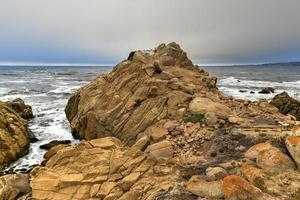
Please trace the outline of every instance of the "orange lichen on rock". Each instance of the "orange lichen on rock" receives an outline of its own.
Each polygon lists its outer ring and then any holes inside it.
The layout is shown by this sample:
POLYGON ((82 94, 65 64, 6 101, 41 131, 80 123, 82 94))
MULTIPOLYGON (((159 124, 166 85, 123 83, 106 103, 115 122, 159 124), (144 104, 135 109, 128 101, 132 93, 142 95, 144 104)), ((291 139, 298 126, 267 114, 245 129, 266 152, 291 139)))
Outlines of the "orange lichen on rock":
POLYGON ((247 181, 243 178, 239 176, 233 175, 229 176, 228 176, 223 179, 224 194, 227 199, 246 199, 251 197, 253 198, 261 194, 262 193, 260 189, 257 188, 249 182, 247 181))

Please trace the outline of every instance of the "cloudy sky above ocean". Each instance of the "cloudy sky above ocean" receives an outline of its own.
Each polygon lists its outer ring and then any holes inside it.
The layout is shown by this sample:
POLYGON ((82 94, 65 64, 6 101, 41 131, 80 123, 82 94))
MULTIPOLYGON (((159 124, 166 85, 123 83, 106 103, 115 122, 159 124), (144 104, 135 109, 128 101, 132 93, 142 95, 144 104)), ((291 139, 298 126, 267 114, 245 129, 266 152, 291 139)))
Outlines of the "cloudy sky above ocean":
POLYGON ((163 42, 177 41, 187 51, 194 62, 205 64, 216 63, 251 63, 300 61, 300 0, 228 0, 224 1, 216 0, 127 0, 11 0, 0 0, 0 63, 32 62, 43 63, 116 63, 127 56, 130 51, 136 49, 146 49, 151 48, 163 42))

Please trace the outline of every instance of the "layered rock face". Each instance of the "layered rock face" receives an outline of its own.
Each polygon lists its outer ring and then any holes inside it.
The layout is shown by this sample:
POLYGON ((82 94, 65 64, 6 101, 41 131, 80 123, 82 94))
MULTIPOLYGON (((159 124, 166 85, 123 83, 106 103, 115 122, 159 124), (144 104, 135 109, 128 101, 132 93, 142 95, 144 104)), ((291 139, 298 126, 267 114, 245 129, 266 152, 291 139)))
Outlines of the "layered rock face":
POLYGON ((7 102, 0 102, 0 150, 0 169, 4 168, 17 159, 26 153, 29 146, 29 139, 30 141, 28 126, 26 119, 31 118, 32 114, 31 108, 18 100, 19 101, 7 102))
POLYGON ((161 45, 152 51, 137 51, 130 54, 129 58, 116 66, 111 73, 103 75, 78 91, 69 101, 66 108, 66 113, 67 117, 70 122, 73 132, 83 139, 92 139, 107 136, 114 136, 128 144, 133 144, 147 128, 154 125, 163 118, 176 119, 180 119, 185 113, 188 107, 189 102, 195 93, 203 93, 216 90, 216 78, 207 76, 208 74, 194 66, 185 53, 177 44, 172 43, 167 45, 161 45))
POLYGON ((284 92, 277 95, 272 99, 271 104, 277 107, 281 113, 286 115, 288 114, 292 115, 298 119, 296 120, 300 120, 300 101, 297 100, 292 98, 285 92, 284 92))
POLYGON ((52 147, 46 154, 43 165, 35 168, 31 173, 32 198, 37 199, 100 199, 111 200, 116 199, 143 200, 180 199, 178 200, 216 199, 243 200, 247 199, 268 200, 281 200, 300 199, 299 146, 299 123, 294 117, 282 115, 277 108, 264 100, 253 102, 222 96, 216 87, 216 79, 194 66, 176 43, 161 45, 152 51, 138 51, 130 53, 128 59, 117 65, 111 73, 103 75, 81 89, 70 99, 66 108, 66 113, 74 133, 84 140, 74 146, 66 144, 52 147))

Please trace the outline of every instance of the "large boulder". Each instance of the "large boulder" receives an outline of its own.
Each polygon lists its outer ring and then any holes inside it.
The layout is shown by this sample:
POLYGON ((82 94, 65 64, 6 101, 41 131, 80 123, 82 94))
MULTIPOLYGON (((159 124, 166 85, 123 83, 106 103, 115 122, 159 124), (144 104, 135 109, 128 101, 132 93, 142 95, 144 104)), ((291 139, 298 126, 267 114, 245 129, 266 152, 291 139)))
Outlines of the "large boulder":
POLYGON ((111 73, 105 74, 97 78, 89 84, 77 91, 69 100, 65 110, 66 114, 71 126, 74 136, 84 139, 90 140, 107 136, 115 136, 127 144, 133 144, 141 135, 145 130, 164 118, 175 119, 181 119, 188 108, 189 103, 192 99, 194 93, 205 94, 208 92, 216 92, 216 78, 210 76, 205 72, 192 64, 183 50, 175 43, 171 43, 167 45, 162 44, 152 51, 136 51, 131 53, 127 60, 123 61, 115 67, 111 73))
MULTIPOLYGON (((7 167, 11 163, 27 152, 29 146, 30 138, 29 134, 27 121, 23 117, 17 113, 15 109, 13 109, 8 105, 12 105, 13 103, 4 102, 0 102, 0 159, 0 169, 7 167)), ((19 113, 22 114, 23 112, 19 113)))
POLYGON ((278 108, 281 113, 285 115, 289 114, 292 115, 298 119, 296 120, 300 120, 300 101, 294 99, 287 94, 289 93, 283 92, 274 97, 271 102, 271 104, 278 108))

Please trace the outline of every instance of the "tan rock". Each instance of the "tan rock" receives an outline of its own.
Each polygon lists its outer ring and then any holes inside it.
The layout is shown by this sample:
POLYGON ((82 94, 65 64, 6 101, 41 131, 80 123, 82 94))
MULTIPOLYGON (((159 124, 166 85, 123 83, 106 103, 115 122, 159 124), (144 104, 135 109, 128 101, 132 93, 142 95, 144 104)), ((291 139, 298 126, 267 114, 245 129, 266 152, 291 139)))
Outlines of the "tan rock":
POLYGON ((153 144, 147 147, 148 148, 144 151, 147 153, 158 160, 163 159, 168 159, 173 157, 173 148, 171 142, 165 140, 158 143, 153 144))
POLYGON ((285 154, 283 154, 280 150, 276 148, 274 148, 270 149, 264 150, 259 153, 257 158, 256 161, 257 165, 261 168, 271 172, 279 172, 289 170, 294 170, 296 167, 294 163, 290 157, 285 154))
POLYGON ((212 180, 216 180, 224 178, 224 176, 228 175, 227 174, 226 170, 220 167, 210 167, 206 169, 206 174, 208 178, 212 180))
POLYGON ((224 197, 223 188, 223 184, 221 180, 217 181, 213 181, 207 182, 206 181, 190 182, 188 183, 186 188, 187 190, 188 191, 200 197, 215 198, 220 198, 224 197))
POLYGON ((0 177, 0 199, 7 200, 13 200, 22 195, 25 194, 29 193, 31 190, 29 182, 29 176, 26 174, 9 174, 11 175, 7 175, 0 177))
POLYGON ((166 139, 164 138, 168 135, 168 131, 166 129, 157 127, 153 127, 151 130, 151 137, 154 142, 157 142, 163 139, 166 139))
POLYGON ((209 86, 206 84, 210 78, 204 73, 192 64, 183 50, 175 42, 170 44, 161 46, 152 51, 136 51, 131 53, 128 59, 117 65, 111 73, 100 76, 96 79, 76 92, 69 100, 65 110, 67 118, 70 122, 73 134, 79 138, 89 140, 109 136, 115 136, 126 144, 133 145, 137 139, 141 138, 144 132, 162 119, 167 118, 174 120, 181 120, 192 98, 191 94, 209 91, 216 92, 216 86, 209 86))
POLYGON ((104 182, 101 186, 99 191, 97 195, 98 196, 101 198, 103 198, 107 196, 116 185, 116 183, 114 182, 104 182))
POLYGON ((261 190, 257 188, 243 178, 239 176, 232 175, 224 178, 223 181, 224 194, 226 198, 226 199, 231 200, 253 199, 259 199, 260 196, 262 196, 262 194, 261 190))
POLYGON ((285 141, 286 146, 290 154, 296 163, 298 168, 300 168, 300 136, 288 136, 285 141))
POLYGON ((140 172, 135 172, 137 173, 132 173, 127 176, 123 178, 119 184, 119 185, 123 190, 124 191, 128 191, 133 184, 140 178, 141 174, 140 172))
POLYGON ((259 153, 264 150, 267 150, 275 148, 276 147, 272 146, 271 142, 269 141, 266 142, 257 144, 253 146, 249 149, 246 151, 245 156, 247 158, 251 159, 255 159, 257 158, 259 153))
MULTIPOLYGON (((17 112, 19 108, 18 106, 13 107, 14 103, 6 102, 5 103, 0 101, 0 159, 0 170, 5 167, 6 167, 11 163, 27 152, 29 145, 30 140, 29 136, 28 127, 27 121, 20 116, 17 112), (15 110, 11 108, 12 106, 15 110)), ((27 106, 24 104, 25 108, 27 106)), ((21 112, 20 110, 20 114, 22 114, 21 112)))
POLYGON ((216 116, 221 119, 227 119, 230 112, 231 112, 229 108, 226 106, 219 103, 215 102, 208 98, 196 97, 196 98, 192 100, 189 106, 190 111, 194 113, 206 114, 204 113, 210 112, 215 113, 216 116))
POLYGON ((251 165, 243 165, 240 169, 243 175, 244 176, 248 179, 247 180, 253 184, 254 184, 254 183, 257 178, 264 178, 266 175, 264 171, 263 170, 251 165))

